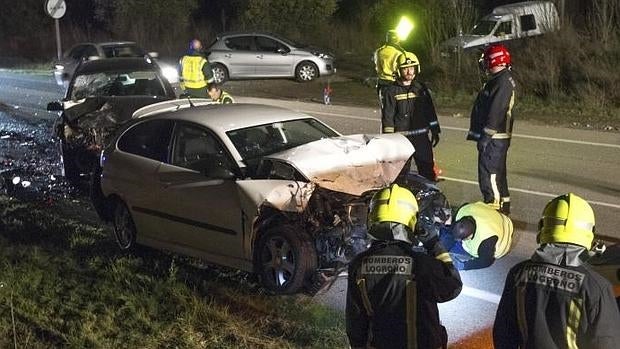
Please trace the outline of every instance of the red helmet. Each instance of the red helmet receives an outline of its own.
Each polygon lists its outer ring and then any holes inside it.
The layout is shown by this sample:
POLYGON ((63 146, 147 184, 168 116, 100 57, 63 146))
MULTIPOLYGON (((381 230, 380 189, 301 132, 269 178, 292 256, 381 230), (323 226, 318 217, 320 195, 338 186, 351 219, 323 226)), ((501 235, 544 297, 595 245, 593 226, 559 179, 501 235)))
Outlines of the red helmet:
POLYGON ((486 69, 491 69, 495 67, 500 65, 504 65, 509 66, 511 63, 511 58, 510 54, 504 45, 500 44, 494 44, 486 47, 483 53, 483 57, 484 65, 486 69))

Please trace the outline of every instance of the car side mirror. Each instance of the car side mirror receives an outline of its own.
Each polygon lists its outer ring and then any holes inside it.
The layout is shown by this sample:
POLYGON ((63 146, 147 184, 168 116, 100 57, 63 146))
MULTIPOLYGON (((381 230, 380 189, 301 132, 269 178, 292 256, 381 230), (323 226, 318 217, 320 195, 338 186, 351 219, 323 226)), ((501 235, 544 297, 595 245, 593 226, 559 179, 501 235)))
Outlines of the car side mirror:
POLYGON ((60 102, 56 101, 55 101, 47 104, 47 108, 45 108, 49 111, 63 111, 63 106, 60 102))
POLYGON ((286 54, 290 51, 282 47, 279 47, 277 50, 278 53, 282 54, 286 54))
POLYGON ((205 171, 202 173, 210 178, 227 180, 231 180, 237 178, 237 176, 234 172, 229 169, 222 166, 217 166, 213 168, 212 168, 207 171, 205 171))

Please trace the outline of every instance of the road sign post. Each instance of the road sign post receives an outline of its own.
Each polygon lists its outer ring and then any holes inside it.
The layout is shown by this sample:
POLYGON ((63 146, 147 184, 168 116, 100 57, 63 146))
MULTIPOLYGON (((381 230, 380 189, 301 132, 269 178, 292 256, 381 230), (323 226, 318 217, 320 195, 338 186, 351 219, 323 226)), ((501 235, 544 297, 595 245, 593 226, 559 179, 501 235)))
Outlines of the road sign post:
POLYGON ((57 45, 57 57, 60 61, 62 55, 62 51, 60 33, 59 19, 63 17, 66 12, 66 4, 64 0, 46 0, 45 5, 45 10, 47 14, 55 20, 56 43, 57 45))

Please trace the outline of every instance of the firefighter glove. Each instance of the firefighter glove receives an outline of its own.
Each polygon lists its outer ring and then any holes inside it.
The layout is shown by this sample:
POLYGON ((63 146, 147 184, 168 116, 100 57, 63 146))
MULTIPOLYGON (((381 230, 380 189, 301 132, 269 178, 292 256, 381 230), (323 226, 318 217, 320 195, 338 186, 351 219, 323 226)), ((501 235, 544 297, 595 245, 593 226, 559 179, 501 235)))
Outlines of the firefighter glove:
POLYGON ((436 147, 440 140, 439 134, 440 133, 435 131, 433 132, 432 133, 432 138, 431 136, 432 143, 432 147, 436 147))

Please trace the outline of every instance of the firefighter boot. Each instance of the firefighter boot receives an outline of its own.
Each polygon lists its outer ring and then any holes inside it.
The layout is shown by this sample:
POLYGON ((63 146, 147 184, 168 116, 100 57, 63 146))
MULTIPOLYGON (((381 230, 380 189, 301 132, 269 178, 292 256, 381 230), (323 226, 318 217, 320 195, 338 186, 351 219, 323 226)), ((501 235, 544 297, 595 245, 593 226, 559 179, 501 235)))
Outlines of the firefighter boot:
POLYGON ((500 203, 499 211, 504 214, 508 216, 510 215, 510 208, 511 204, 509 200, 505 200, 505 198, 502 198, 502 202, 501 200, 500 203))

